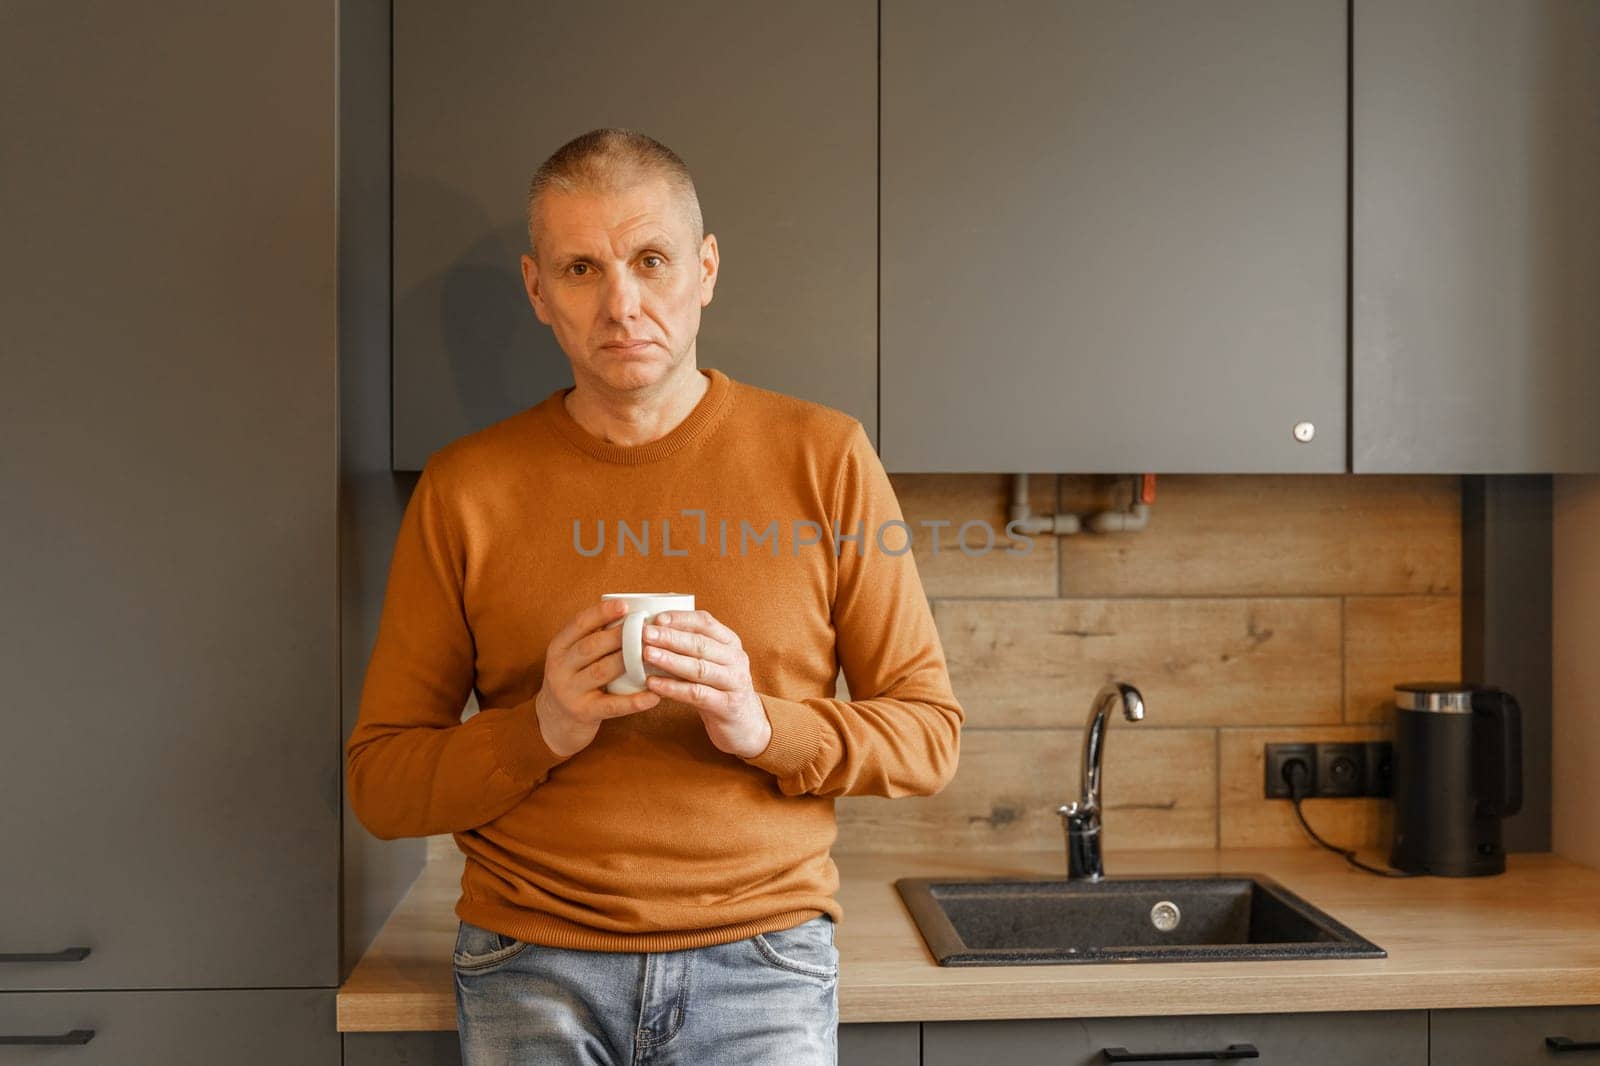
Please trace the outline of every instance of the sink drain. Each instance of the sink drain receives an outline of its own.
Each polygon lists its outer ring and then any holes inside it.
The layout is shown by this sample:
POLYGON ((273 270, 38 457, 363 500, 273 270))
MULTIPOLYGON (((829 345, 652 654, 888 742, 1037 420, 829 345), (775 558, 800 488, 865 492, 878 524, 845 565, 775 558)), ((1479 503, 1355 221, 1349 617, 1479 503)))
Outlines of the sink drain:
POLYGON ((1150 919, 1155 928, 1162 932, 1169 932, 1177 928, 1181 920, 1181 911, 1175 903, 1163 900, 1154 905, 1150 913, 1150 919))

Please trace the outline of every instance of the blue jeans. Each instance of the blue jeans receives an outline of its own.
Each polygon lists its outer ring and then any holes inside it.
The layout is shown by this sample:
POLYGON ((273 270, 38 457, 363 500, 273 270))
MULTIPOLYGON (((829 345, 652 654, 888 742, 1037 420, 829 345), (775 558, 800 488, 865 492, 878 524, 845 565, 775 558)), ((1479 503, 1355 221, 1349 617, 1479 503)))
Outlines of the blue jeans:
POLYGON ((658 953, 598 952, 528 944, 461 920, 453 960, 462 1066, 639 1066, 646 1063, 691 1066, 762 1066, 771 1062, 797 1066, 836 1066, 838 955, 831 916, 824 914, 794 927, 720 945, 658 953))

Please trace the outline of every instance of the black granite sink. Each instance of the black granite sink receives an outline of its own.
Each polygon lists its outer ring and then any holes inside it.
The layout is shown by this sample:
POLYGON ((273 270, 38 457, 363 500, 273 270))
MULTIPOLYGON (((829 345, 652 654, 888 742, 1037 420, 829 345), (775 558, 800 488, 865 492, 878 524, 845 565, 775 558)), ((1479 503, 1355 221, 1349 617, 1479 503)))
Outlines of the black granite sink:
POLYGON ((970 879, 902 878, 894 883, 934 957, 942 966, 1127 962, 1352 958, 1383 958, 1387 952, 1273 881, 1258 875, 1219 874, 1204 876, 1106 878, 1098 882, 1036 879, 970 879))

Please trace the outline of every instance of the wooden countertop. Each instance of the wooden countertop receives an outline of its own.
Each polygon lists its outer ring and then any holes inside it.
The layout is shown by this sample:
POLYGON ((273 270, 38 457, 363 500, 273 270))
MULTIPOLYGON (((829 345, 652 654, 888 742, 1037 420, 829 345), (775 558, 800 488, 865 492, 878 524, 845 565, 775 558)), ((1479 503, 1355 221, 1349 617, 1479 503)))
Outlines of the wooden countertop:
MULTIPOLYGON (((1106 867, 1110 875, 1209 872, 1261 874, 1274 879, 1388 951, 1387 959, 1359 960, 1088 964, 938 967, 892 884, 899 877, 1065 876, 1061 852, 931 853, 916 855, 836 855, 844 917, 835 935, 841 958, 839 999, 841 1022, 1200 1014, 1600 1004, 1600 873, 1549 854, 1512 854, 1507 873, 1495 877, 1389 879, 1358 872, 1330 853, 1309 849, 1107 852, 1106 867)), ((454 911, 463 857, 454 852, 431 860, 337 994, 339 1031, 454 1030, 455 1008, 451 958, 458 926, 454 911)))

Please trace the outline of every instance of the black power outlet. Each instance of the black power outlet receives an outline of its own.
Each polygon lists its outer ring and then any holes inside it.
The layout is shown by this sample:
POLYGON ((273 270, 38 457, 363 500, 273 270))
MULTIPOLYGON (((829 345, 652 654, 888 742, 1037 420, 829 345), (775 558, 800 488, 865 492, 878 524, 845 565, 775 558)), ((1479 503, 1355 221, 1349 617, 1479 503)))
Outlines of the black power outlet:
POLYGON ((1307 743, 1268 743, 1265 747, 1265 794, 1267 798, 1291 798, 1290 788, 1284 776, 1284 768, 1293 760, 1299 760, 1307 766, 1307 796, 1315 793, 1317 766, 1316 745, 1307 743))
POLYGON ((1324 797, 1344 797, 1365 795, 1366 758, 1364 743, 1318 743, 1316 747, 1317 769, 1313 795, 1324 797))
POLYGON ((1293 760, 1301 760, 1307 767, 1304 795, 1310 797, 1345 797, 1366 796, 1389 797, 1392 793, 1392 748, 1388 741, 1344 743, 1270 743, 1265 745, 1264 790, 1266 798, 1291 798, 1290 789, 1284 777, 1284 768, 1293 760))

